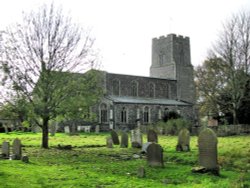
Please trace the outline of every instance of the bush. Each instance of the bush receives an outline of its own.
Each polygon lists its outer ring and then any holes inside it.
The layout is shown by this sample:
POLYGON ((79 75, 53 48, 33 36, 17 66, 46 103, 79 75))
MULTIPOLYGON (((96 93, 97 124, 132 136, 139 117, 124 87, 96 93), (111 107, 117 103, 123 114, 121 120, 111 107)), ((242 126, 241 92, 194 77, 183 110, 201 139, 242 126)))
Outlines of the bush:
POLYGON ((177 135, 180 129, 185 128, 190 129, 191 127, 191 122, 182 118, 177 118, 179 119, 171 119, 166 122, 162 122, 162 121, 157 123, 158 130, 159 129, 163 129, 163 134, 177 135))

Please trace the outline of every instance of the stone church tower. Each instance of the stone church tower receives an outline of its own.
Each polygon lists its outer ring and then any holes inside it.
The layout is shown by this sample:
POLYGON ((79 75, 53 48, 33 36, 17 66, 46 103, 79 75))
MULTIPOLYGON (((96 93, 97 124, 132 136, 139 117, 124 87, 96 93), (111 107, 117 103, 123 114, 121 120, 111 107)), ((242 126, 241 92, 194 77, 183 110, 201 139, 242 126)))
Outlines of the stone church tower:
POLYGON ((154 38, 152 41, 152 63, 150 69, 150 77, 160 78, 174 80, 178 81, 176 87, 177 91, 177 100, 185 101, 194 105, 195 101, 195 91, 193 71, 193 67, 191 63, 190 50, 190 43, 188 37, 178 36, 174 34, 170 34, 166 36, 168 37, 162 36, 159 38, 154 38))

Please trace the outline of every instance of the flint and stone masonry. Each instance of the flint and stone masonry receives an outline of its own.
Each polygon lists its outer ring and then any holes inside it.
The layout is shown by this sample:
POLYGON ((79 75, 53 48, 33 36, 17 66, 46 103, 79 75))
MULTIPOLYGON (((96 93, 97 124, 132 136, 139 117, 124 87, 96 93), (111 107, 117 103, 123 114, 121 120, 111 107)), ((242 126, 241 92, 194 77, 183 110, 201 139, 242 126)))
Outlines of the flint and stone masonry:
POLYGON ((193 67, 191 63, 190 52, 190 41, 188 37, 179 36, 172 34, 152 39, 152 60, 149 77, 117 74, 100 71, 104 93, 101 102, 96 105, 93 110, 97 115, 97 120, 100 126, 100 130, 108 130, 112 129, 128 131, 137 128, 142 125, 146 125, 153 124, 164 118, 168 111, 176 111, 183 117, 188 119, 195 123, 196 115, 194 108, 195 98, 195 91, 193 73, 193 67))

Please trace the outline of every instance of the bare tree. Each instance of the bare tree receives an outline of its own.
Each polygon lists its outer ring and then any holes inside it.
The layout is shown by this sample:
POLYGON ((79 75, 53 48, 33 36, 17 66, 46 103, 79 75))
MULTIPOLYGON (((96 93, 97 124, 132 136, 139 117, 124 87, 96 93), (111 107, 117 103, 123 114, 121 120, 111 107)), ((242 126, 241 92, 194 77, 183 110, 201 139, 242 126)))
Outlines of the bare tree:
MULTIPOLYGON (((55 8, 54 4, 48 5, 44 5, 36 12, 33 11, 28 14, 24 14, 23 22, 7 28, 2 34, 0 45, 1 52, 0 59, 5 76, 3 80, 5 84, 5 88, 9 88, 9 94, 26 96, 25 97, 31 105, 35 122, 43 129, 42 148, 48 148, 48 125, 50 120, 58 115, 59 109, 62 103, 83 91, 86 93, 87 85, 82 83, 87 80, 77 74, 69 74, 66 72, 80 72, 84 70, 89 66, 93 66, 96 56, 93 46, 94 41, 90 36, 90 34, 77 25, 72 23, 70 17, 64 16, 61 8, 55 8)), ((86 106, 86 101, 84 105, 86 106)))
POLYGON ((227 72, 228 80, 225 86, 228 89, 227 92, 230 99, 230 110, 233 115, 234 123, 237 123, 237 113, 236 113, 239 108, 241 104, 242 99, 244 96, 244 92, 248 77, 247 76, 250 72, 250 12, 243 12, 237 15, 233 15, 231 19, 225 22, 222 32, 220 33, 218 41, 216 42, 214 50, 216 55, 221 58, 226 62, 226 68, 227 72))

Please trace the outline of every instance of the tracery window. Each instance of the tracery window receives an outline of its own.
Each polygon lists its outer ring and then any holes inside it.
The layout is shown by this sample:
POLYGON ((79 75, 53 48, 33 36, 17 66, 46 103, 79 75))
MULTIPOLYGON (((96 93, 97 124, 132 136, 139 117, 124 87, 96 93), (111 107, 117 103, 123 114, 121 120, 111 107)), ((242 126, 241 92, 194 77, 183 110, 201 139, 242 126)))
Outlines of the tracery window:
POLYGON ((126 123, 127 121, 127 111, 125 107, 123 107, 121 113, 121 121, 122 123, 126 123))
POLYGON ((149 107, 145 106, 147 107, 144 107, 143 118, 144 123, 148 123, 149 121, 149 107))
POLYGON ((107 105, 105 104, 101 104, 100 109, 100 119, 101 123, 103 123, 107 122, 108 118, 106 117, 108 116, 107 109, 107 105))
POLYGON ((150 83, 149 86, 149 97, 154 98, 155 96, 155 85, 152 83, 150 83))
POLYGON ((136 81, 132 81, 131 86, 131 95, 134 96, 138 96, 138 82, 136 81))

